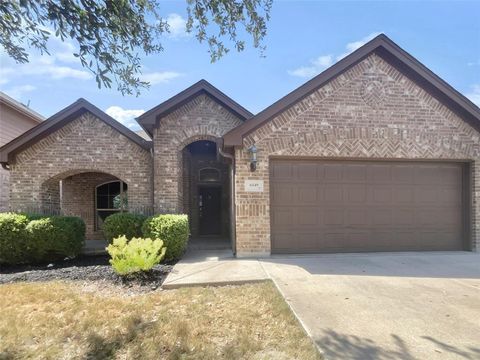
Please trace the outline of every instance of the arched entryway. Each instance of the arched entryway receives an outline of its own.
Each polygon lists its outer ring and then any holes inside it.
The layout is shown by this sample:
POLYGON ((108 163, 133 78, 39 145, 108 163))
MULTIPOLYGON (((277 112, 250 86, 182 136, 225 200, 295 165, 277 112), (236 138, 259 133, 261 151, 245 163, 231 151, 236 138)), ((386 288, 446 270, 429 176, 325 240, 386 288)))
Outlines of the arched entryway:
POLYGON ((27 209, 28 212, 52 215, 60 214, 80 217, 85 221, 86 227, 86 240, 101 240, 104 238, 102 228, 104 220, 108 215, 129 210, 128 203, 128 184, 118 177, 114 175, 93 170, 73 170, 59 174, 48 179, 42 183, 40 191, 40 203, 37 208, 27 209))
POLYGON ((183 212, 189 215, 191 231, 191 243, 193 247, 209 246, 230 248, 230 206, 231 196, 229 164, 226 159, 219 154, 216 141, 202 139, 193 141, 184 147, 182 151, 182 176, 183 212))

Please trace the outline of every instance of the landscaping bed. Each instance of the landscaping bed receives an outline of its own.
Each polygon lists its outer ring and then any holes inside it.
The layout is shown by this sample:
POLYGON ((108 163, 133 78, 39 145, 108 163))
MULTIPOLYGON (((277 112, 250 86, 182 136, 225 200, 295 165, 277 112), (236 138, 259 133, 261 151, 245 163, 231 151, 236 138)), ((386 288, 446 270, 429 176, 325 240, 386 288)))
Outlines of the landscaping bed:
POLYGON ((155 291, 124 297, 121 292, 111 292, 87 286, 92 282, 56 282, 0 284, 0 340, 0 358, 71 359, 299 359, 319 359, 318 353, 285 302, 271 282, 238 286, 185 288, 174 290, 155 291))
POLYGON ((0 284, 16 282, 32 282, 56 280, 98 281, 112 285, 135 288, 141 291, 147 291, 155 289, 161 286, 166 277, 173 267, 173 263, 156 265, 150 272, 141 274, 122 277, 116 274, 110 264, 108 256, 80 256, 74 259, 50 263, 46 263, 35 265, 0 265, 0 284))

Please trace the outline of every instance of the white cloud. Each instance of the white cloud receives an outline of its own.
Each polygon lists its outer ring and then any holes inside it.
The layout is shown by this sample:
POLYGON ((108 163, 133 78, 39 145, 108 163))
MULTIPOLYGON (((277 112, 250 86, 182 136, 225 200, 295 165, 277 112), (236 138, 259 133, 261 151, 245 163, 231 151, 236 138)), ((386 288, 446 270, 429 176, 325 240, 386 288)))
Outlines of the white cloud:
POLYGON ((17 100, 20 100, 23 96, 24 94, 35 90, 36 88, 35 86, 28 84, 24 85, 15 86, 9 89, 5 90, 5 94, 6 93, 13 98, 17 100))
POLYGON ((167 83, 174 79, 179 77, 183 75, 183 74, 177 72, 171 71, 166 71, 162 72, 152 72, 146 73, 141 76, 141 80, 149 82, 152 85, 154 85, 162 83, 167 83))
POLYGON ((470 62, 467 63, 468 66, 480 66, 480 58, 479 60, 470 62))
POLYGON ((187 20, 180 15, 175 13, 172 13, 167 16, 166 21, 168 23, 169 27, 169 37, 174 38, 189 37, 193 35, 187 31, 186 24, 187 24, 187 20))
POLYGON ((381 34, 380 32, 375 32, 368 35, 360 40, 348 43, 345 47, 347 51, 336 57, 337 61, 342 59, 343 58, 356 50, 377 36, 381 34))
POLYGON ((324 55, 310 61, 310 65, 301 67, 294 70, 287 71, 289 74, 295 76, 307 78, 314 76, 333 64, 333 55, 324 55))
POLYGON ((363 38, 357 41, 347 43, 345 47, 346 51, 338 56, 334 56, 330 54, 326 55, 322 55, 315 59, 310 61, 310 64, 307 66, 303 66, 293 70, 289 70, 287 74, 304 78, 310 78, 318 74, 322 71, 334 64, 334 58, 338 61, 351 53, 359 48, 372 39, 380 34, 380 32, 374 32, 363 38))
POLYGON ((0 51, 0 84, 5 84, 15 80, 27 77, 38 76, 45 78, 57 80, 60 79, 67 79, 88 80, 94 77, 88 71, 63 64, 63 62, 72 62, 73 55, 69 56, 69 50, 66 48, 71 46, 66 44, 62 51, 55 52, 55 48, 49 50, 56 56, 43 55, 36 53, 29 53, 29 63, 18 64, 3 51, 0 51))
POLYGON ((466 96, 468 98, 474 103, 478 106, 480 107, 480 84, 476 84, 472 86, 472 88, 471 92, 467 93, 466 96))
POLYGON ((146 111, 142 109, 135 110, 133 109, 124 109, 119 106, 111 106, 105 110, 107 114, 115 119, 132 130, 137 130, 140 128, 138 124, 135 120, 135 118, 143 114, 146 111))

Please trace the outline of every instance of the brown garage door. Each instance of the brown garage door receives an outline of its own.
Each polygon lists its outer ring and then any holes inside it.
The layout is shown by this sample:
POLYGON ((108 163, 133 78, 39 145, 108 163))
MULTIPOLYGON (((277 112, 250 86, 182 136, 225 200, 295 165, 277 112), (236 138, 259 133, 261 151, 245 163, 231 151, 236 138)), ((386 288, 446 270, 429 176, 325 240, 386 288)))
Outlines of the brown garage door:
POLYGON ((464 225, 463 196, 463 165, 459 163, 328 161, 295 160, 272 160, 270 168, 272 253, 352 252, 365 251, 453 250, 463 250, 464 225))

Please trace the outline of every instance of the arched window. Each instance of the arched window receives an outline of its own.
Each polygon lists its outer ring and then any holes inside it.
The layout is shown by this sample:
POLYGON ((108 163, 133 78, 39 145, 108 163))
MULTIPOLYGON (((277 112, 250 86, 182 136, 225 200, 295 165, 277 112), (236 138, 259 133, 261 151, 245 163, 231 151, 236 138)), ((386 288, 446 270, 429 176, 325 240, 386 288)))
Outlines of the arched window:
POLYGON ((202 182, 219 182, 221 179, 220 172, 218 169, 212 168, 204 168, 199 170, 199 181, 202 182))
POLYGON ((107 216, 119 212, 124 212, 128 210, 127 184, 121 181, 112 181, 97 186, 95 190, 95 198, 96 228, 99 231, 102 227, 103 223, 107 216))

